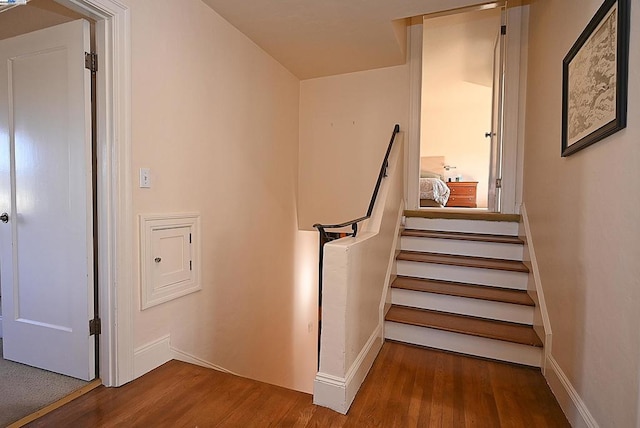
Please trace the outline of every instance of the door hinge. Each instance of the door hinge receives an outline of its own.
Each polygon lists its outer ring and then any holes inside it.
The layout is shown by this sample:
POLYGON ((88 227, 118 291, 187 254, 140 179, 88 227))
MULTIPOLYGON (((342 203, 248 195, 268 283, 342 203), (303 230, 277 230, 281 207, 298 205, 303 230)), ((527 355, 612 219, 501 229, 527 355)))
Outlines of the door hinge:
POLYGON ((89 330, 90 336, 96 335, 100 335, 101 333, 101 322, 100 318, 97 317, 89 321, 89 330))
POLYGON ((97 54, 95 53, 91 53, 85 52, 85 68, 89 69, 92 73, 96 73, 98 68, 98 61, 97 54))
POLYGON ((192 243, 192 235, 190 232, 189 237, 189 243, 192 243))
POLYGON ((496 188, 500 189, 502 186, 502 180, 503 179, 499 178, 497 179, 496 180, 496 188))
POLYGON ((190 271, 192 271, 192 262, 190 259, 190 271))
POLYGON ((501 28, 501 35, 506 35, 507 29, 506 25, 502 25, 501 28))

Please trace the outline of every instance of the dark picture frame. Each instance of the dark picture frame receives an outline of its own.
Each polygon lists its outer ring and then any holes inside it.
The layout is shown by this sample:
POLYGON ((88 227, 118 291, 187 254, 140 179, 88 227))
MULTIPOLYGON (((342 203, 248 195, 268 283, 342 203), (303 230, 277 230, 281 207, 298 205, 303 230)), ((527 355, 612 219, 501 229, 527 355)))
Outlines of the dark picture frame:
POLYGON ((626 127, 627 116, 628 68, 629 60, 630 0, 605 0, 563 60, 562 125, 562 158, 571 155, 626 127))

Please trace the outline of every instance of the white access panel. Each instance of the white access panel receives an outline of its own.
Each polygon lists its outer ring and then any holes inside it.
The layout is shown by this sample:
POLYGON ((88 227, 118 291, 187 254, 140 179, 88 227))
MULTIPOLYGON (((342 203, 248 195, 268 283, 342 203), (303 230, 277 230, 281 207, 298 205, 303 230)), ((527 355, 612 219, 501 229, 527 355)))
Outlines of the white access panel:
POLYGON ((168 214, 166 215, 140 215, 141 281, 141 310, 145 309, 191 293, 201 289, 200 276, 200 214, 168 214))

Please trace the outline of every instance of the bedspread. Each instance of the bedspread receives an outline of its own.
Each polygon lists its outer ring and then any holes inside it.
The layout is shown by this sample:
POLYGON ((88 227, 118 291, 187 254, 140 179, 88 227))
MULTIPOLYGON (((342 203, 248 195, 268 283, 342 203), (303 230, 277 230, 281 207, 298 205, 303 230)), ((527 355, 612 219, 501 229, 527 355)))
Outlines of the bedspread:
POLYGON ((439 179, 435 178, 420 178, 420 199, 431 199, 444 206, 447 202, 450 194, 450 190, 447 186, 445 182, 439 179))

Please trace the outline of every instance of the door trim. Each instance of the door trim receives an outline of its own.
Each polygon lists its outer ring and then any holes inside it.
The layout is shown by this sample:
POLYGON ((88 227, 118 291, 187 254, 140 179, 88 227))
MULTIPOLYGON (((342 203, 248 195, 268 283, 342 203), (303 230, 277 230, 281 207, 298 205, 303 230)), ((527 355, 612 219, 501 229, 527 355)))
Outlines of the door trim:
POLYGON ((406 171, 405 198, 407 209, 415 210, 419 208, 420 141, 421 127, 422 72, 423 26, 423 22, 422 18, 413 18, 408 27, 408 44, 409 82, 410 86, 409 103, 408 139, 405 154, 405 167, 406 171))
POLYGON ((507 33, 505 37, 506 48, 503 102, 503 149, 502 170, 501 213, 519 213, 522 200, 522 172, 523 166, 518 158, 523 155, 524 143, 524 92, 521 87, 526 83, 526 76, 521 76, 521 46, 523 42, 522 28, 523 24, 523 9, 529 6, 506 7, 506 15, 507 33))
MULTIPOLYGON (((521 55, 521 45, 527 41, 526 27, 528 22, 528 6, 511 6, 507 5, 506 10, 508 27, 506 36, 505 81, 503 108, 505 112, 503 119, 504 126, 503 135, 503 148, 501 213, 518 213, 522 202, 524 133, 524 119, 526 88, 526 67, 520 65, 527 59, 521 55), (523 26, 525 31, 523 35, 523 26)), ((416 132, 420 133, 419 110, 415 106, 415 100, 410 100, 408 134, 409 135, 407 153, 411 156, 418 152, 417 159, 408 158, 406 166, 407 172, 407 181, 405 185, 407 189, 407 209, 418 208, 419 199, 411 195, 418 195, 419 160, 420 146, 419 138, 411 138, 416 132)), ((422 74, 415 65, 411 67, 412 57, 422 53, 422 40, 417 40, 412 37, 409 52, 410 69, 409 76, 411 90, 421 87, 422 74)))
POLYGON ((98 292, 102 331, 100 339, 100 377, 105 386, 120 386, 134 379, 133 362, 134 357, 133 334, 133 239, 132 194, 130 171, 131 157, 130 83, 131 77, 130 34, 130 19, 129 8, 116 0, 54 0, 65 6, 95 20, 96 48, 99 60, 97 79, 97 164, 98 214, 98 292))

